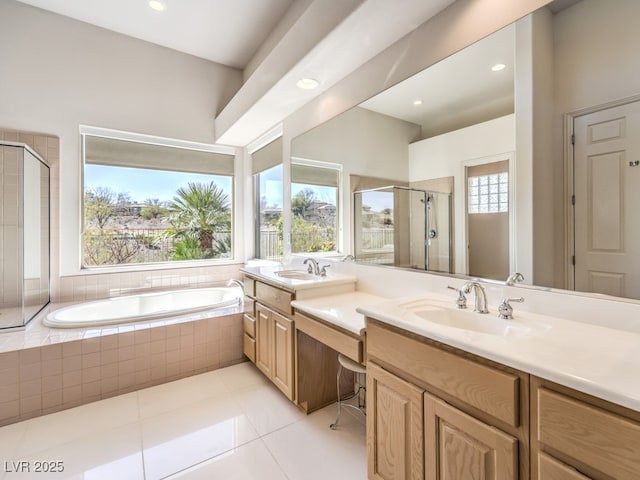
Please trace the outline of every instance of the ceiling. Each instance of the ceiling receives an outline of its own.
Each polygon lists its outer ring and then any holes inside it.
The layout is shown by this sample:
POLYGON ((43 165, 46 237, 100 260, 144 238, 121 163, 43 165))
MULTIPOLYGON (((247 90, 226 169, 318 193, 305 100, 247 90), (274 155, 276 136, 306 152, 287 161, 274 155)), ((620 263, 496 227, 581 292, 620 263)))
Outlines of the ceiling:
POLYGON ((133 37, 242 70, 294 1, 292 0, 161 0, 167 8, 162 12, 155 11, 148 6, 147 0, 17 0, 21 2, 133 37))
POLYGON ((513 112, 514 91, 515 25, 510 25, 451 56, 389 89, 364 102, 360 106, 367 109, 413 123, 421 126, 424 137, 436 135, 501 116, 513 112), (499 63, 506 65, 503 70, 495 72, 490 68, 499 63), (416 100, 423 101, 418 105, 413 105, 416 100))
MULTIPOLYGON (((398 9, 395 1, 379 0, 162 0, 167 8, 161 13, 148 7, 148 0, 17 0, 24 3, 114 31, 245 71, 244 83, 231 101, 216 115, 215 134, 217 143, 238 146, 247 145, 386 48, 455 1, 453 0, 403 0, 403 8, 398 9), (296 80, 304 76, 312 76, 320 80, 320 88, 313 91, 303 91, 295 87, 296 80)), ((444 83, 451 86, 448 78, 444 83)))

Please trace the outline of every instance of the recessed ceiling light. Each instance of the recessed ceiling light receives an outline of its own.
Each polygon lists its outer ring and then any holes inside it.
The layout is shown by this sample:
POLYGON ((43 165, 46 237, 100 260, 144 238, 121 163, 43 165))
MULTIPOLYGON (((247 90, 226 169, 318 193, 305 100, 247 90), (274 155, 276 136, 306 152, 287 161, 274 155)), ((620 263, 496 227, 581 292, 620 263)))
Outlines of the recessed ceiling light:
POLYGON ((499 64, 495 64, 491 69, 492 71, 497 72, 502 70, 506 68, 506 65, 501 63, 497 63, 499 64))
POLYGON ((149 0, 148 4, 151 9, 158 11, 164 11, 166 7, 165 4, 158 0, 149 0))
POLYGON ((311 90, 316 88, 319 86, 319 82, 315 79, 308 77, 307 77, 299 79, 296 84, 298 88, 299 88, 307 90, 311 90))
POLYGON ((420 99, 416 99, 418 100, 413 101, 413 105, 417 106, 422 105, 423 101, 420 99))

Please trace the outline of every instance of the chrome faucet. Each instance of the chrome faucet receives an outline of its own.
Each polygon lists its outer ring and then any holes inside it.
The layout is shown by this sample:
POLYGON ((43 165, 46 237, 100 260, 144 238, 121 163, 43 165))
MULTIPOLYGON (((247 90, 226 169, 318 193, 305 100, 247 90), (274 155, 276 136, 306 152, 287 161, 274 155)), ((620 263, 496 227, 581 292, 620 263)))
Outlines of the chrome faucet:
POLYGON ((244 284, 242 281, 235 279, 232 278, 227 281, 226 286, 230 287, 231 286, 235 284, 236 285, 242 290, 242 295, 243 296, 238 298, 238 303, 239 305, 243 303, 244 301, 245 291, 244 284))
POLYGON ((521 273, 517 272, 512 272, 507 278, 505 282, 506 286, 513 286, 515 283, 519 283, 524 281, 524 277, 521 273))
POLYGON ((308 273, 312 273, 316 275, 320 275, 320 269, 319 264, 317 260, 311 257, 309 257, 305 259, 303 263, 306 265, 309 263, 307 270, 308 273))
POLYGON ((515 298, 507 298, 503 300, 499 307, 499 312, 498 317, 501 319, 509 320, 513 319, 513 308, 510 304, 510 302, 516 302, 520 303, 524 302, 524 297, 519 297, 515 298))
POLYGON ((236 285, 242 289, 244 295, 244 283, 241 281, 233 278, 228 280, 226 286, 230 287, 231 286, 235 284, 236 285))
POLYGON ((480 313, 484 314, 489 313, 487 306, 487 300, 486 293, 483 287, 479 282, 475 281, 467 281, 460 290, 465 294, 469 294, 473 288, 475 298, 475 302, 474 311, 480 313))
POLYGON ((447 286, 447 288, 455 291, 458 295, 456 299, 456 307, 459 309, 466 309, 467 307, 467 300, 463 291, 462 288, 458 288, 451 286, 447 286))

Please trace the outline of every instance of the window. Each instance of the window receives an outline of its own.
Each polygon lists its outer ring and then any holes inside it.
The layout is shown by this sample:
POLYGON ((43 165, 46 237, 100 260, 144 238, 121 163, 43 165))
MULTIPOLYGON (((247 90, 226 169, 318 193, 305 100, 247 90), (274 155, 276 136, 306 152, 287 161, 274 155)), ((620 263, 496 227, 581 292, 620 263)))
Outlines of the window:
POLYGON ((219 152, 230 150, 212 146, 173 141, 166 145, 153 144, 143 141, 143 136, 123 134, 118 138, 112 131, 106 137, 101 130, 88 128, 91 133, 83 132, 84 183, 84 220, 82 258, 84 267, 132 264, 147 264, 176 261, 232 258, 232 209, 234 154, 219 152))
POLYGON ((329 252, 338 250, 338 208, 340 173, 340 166, 308 161, 294 161, 291 165, 291 207, 292 211, 291 226, 292 253, 309 252, 329 252))
POLYGON ((508 172, 468 177, 468 214, 500 213, 509 212, 508 199, 509 195, 508 186, 508 172))
POLYGON ((282 222, 283 202, 283 165, 279 164, 255 175, 256 191, 256 209, 257 215, 256 254, 258 258, 276 261, 281 261, 283 257, 283 226, 282 222))

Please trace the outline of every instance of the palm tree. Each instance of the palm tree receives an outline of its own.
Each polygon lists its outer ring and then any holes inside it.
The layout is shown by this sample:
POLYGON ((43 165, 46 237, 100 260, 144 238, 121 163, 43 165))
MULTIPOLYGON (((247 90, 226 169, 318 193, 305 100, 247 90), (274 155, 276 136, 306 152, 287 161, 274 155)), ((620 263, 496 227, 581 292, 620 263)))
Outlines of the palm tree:
POLYGON ((187 186, 178 189, 168 208, 173 211, 172 219, 175 229, 173 236, 185 238, 193 238, 197 240, 205 258, 213 257, 213 241, 215 232, 230 229, 230 203, 228 195, 213 182, 206 184, 189 182, 187 186))

